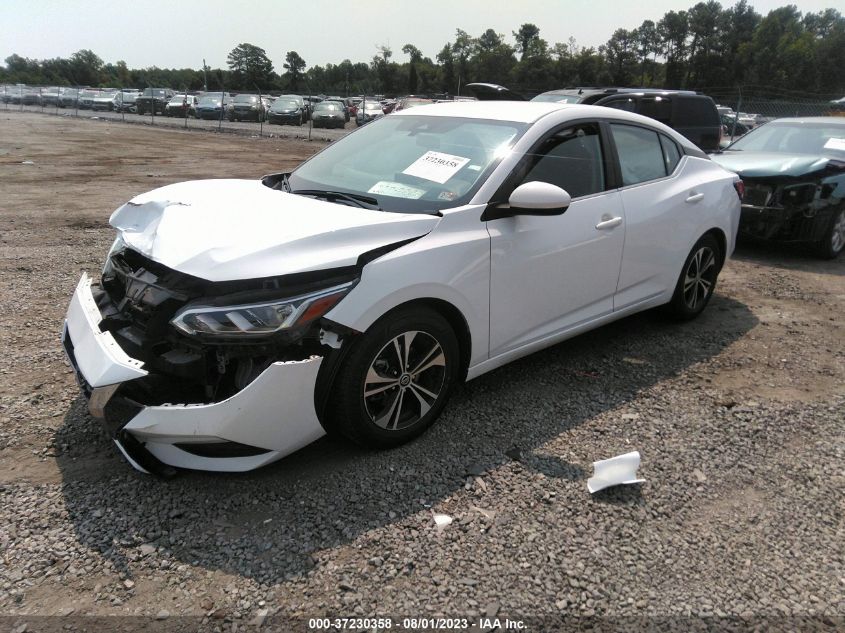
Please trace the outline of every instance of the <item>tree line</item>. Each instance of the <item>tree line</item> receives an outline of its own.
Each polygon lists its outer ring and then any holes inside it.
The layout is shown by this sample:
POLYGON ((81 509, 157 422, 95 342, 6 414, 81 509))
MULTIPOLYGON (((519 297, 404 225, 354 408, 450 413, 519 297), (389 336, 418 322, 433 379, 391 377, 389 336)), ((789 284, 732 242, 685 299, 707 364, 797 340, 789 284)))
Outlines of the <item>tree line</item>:
POLYGON ((548 43, 536 24, 524 23, 508 36, 489 28, 475 37, 460 28, 432 59, 410 42, 400 49, 408 61, 397 61, 390 46, 378 46, 372 60, 311 66, 295 51, 288 51, 278 72, 264 49, 249 43, 238 44, 227 57, 227 68, 175 69, 148 68, 131 70, 124 62, 106 63, 90 50, 80 50, 69 58, 34 60, 11 54, 0 69, 0 82, 46 85, 129 86, 133 87, 164 86, 188 90, 283 91, 319 94, 461 94, 468 82, 498 83, 529 95, 558 87, 601 85, 655 87, 705 90, 716 87, 724 89, 749 84, 794 91, 841 96, 845 91, 845 18, 835 9, 803 14, 793 4, 777 8, 762 16, 743 0, 726 9, 716 0, 698 3, 686 11, 668 11, 658 21, 646 20, 635 29, 617 29, 606 43, 597 47, 581 47, 573 36, 566 42, 548 43))

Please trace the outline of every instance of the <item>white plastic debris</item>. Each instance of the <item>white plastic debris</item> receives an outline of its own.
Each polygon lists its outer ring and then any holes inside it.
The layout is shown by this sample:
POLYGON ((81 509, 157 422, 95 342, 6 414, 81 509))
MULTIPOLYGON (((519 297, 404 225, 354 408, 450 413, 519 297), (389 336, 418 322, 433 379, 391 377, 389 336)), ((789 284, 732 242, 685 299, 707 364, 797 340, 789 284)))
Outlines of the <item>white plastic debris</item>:
POLYGON ((451 516, 443 514, 437 514, 433 514, 433 518, 437 527, 438 531, 442 530, 453 522, 453 518, 451 516))
POLYGON ((618 485, 624 485, 641 483, 646 480, 637 478, 637 473, 640 463, 640 455, 638 451, 628 453, 604 460, 593 462, 594 474, 587 482, 588 489, 591 494, 606 488, 618 485))

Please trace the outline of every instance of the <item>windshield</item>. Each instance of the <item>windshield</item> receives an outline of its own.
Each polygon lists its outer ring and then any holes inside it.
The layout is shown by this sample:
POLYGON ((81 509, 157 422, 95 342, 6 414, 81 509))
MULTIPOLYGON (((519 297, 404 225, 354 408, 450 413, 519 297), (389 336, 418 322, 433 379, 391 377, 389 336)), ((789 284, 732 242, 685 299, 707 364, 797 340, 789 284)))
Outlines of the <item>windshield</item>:
POLYGON ((292 110, 299 108, 298 102, 293 100, 283 100, 279 99, 272 104, 271 110, 277 111, 292 110))
POLYGON ((199 98, 198 103, 200 105, 220 105, 221 97, 219 93, 216 95, 205 95, 199 98))
POLYGON ((143 91, 144 96, 154 96, 158 97, 165 96, 165 89, 154 89, 148 88, 143 91))
POLYGON ((382 106, 377 102, 366 102, 364 108, 365 111, 382 112, 382 106))
POLYGON ((181 105, 185 101, 190 100, 190 97, 186 95, 176 95, 171 98, 169 103, 175 105, 181 105))
POLYGON ((414 107, 433 103, 433 101, 425 99, 410 99, 402 101, 401 105, 403 109, 406 109, 414 107))
POLYGON ((333 102, 329 103, 325 102, 321 102, 315 106, 315 111, 341 111, 341 107, 340 104, 333 102))
POLYGON ((237 104, 252 103, 257 103, 258 99, 257 95, 246 94, 242 94, 234 97, 233 102, 237 104))
POLYGON ((782 122, 775 121, 754 129, 728 147, 726 151, 755 151, 781 153, 822 155, 840 158, 845 158, 845 124, 782 122))
POLYGON ((396 115, 382 118, 337 141, 295 170, 290 177, 291 190, 327 190, 361 195, 376 199, 378 206, 387 211, 414 213, 430 213, 467 203, 494 166, 526 128, 526 124, 490 120, 412 115, 404 116, 396 115))
POLYGON ((574 103, 579 103, 583 97, 576 95, 552 94, 540 94, 531 99, 531 101, 538 102, 574 103))

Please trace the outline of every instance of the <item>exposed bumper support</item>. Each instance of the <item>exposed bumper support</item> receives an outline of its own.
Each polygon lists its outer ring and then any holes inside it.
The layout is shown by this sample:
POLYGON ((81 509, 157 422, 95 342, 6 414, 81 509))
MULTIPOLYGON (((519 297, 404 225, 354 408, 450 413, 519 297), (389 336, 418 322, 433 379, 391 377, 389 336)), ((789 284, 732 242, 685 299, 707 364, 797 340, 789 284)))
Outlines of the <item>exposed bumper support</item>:
MULTIPOLYGON (((116 430, 115 443, 133 467, 143 472, 155 472, 167 466, 214 471, 244 471, 253 469, 281 458, 316 440, 324 434, 315 409, 314 392, 322 357, 316 356, 306 360, 273 363, 243 389, 226 400, 208 404, 170 404, 143 407, 116 430), (220 451, 209 455, 209 448, 229 446, 253 449, 237 456, 220 456, 220 451)), ((71 300, 62 337, 68 357, 89 400, 89 411, 96 417, 104 417, 109 402, 123 382, 148 375, 141 362, 128 356, 109 333, 100 331, 99 324, 102 318, 92 293, 90 279, 84 274, 71 300)))
POLYGON ((143 363, 128 356, 115 340, 110 332, 103 332, 98 328, 102 318, 91 290, 91 280, 84 272, 72 298, 66 317, 63 341, 70 335, 76 361, 75 366, 90 386, 94 388, 117 384, 148 375, 147 371, 142 369, 143 363))

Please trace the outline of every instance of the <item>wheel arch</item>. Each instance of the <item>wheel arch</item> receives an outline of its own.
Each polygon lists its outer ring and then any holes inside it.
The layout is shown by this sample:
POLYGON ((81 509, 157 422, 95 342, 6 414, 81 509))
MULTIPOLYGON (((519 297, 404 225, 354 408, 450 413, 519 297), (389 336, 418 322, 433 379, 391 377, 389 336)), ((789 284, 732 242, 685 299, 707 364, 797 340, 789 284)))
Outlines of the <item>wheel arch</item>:
POLYGON ((721 270, 727 258, 727 239, 726 235, 722 229, 717 227, 714 227, 704 232, 704 233, 701 237, 708 235, 712 235, 716 240, 719 246, 720 251, 719 264, 719 270, 721 270))
MULTIPOLYGON (((451 303, 442 299, 431 297, 423 297, 410 300, 393 306, 372 322, 375 323, 400 310, 415 306, 428 307, 442 316, 449 324, 456 336, 458 343, 460 364, 458 375, 459 382, 465 382, 471 357, 472 341, 469 325, 463 313, 451 303)), ((333 350, 326 356, 318 374, 314 397, 317 414, 322 424, 325 411, 331 391, 341 365, 359 338, 366 333, 362 332, 351 337, 349 341, 339 349, 333 350)))

